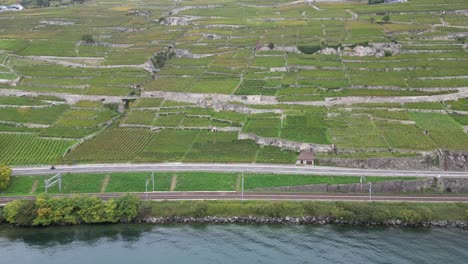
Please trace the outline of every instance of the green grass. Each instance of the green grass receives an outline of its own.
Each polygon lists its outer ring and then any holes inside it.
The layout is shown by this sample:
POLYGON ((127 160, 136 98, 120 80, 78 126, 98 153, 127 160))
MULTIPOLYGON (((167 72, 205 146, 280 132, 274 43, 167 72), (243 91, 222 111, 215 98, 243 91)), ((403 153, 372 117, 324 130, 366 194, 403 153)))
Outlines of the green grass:
MULTIPOLYGON (((108 184, 104 191, 108 193, 115 192, 144 192, 147 179, 151 179, 151 172, 122 172, 120 173, 80 174, 62 174, 62 193, 100 193, 104 180, 108 177, 108 184)), ((171 183, 174 176, 176 177, 175 191, 237 191, 241 186, 241 173, 188 172, 155 172, 155 191, 169 191, 171 187, 171 183)), ((245 190, 260 188, 320 184, 342 184, 359 183, 359 177, 337 176, 286 175, 274 174, 255 174, 245 173, 244 178, 245 190)), ((50 178, 53 174, 45 176, 13 176, 7 189, 2 192, 3 195, 25 195, 30 194, 34 183, 37 182, 36 189, 33 194, 45 193, 44 180, 50 178)), ((412 177, 366 177, 367 182, 373 182, 397 180, 412 180, 417 179, 412 177)), ((48 189, 48 193, 59 193, 58 185, 48 189)), ((152 180, 148 186, 148 191, 152 191, 152 180)))
POLYGON ((191 173, 177 173, 177 184, 175 190, 178 191, 232 191, 236 190, 236 181, 238 177, 238 173, 225 173, 221 174, 217 173, 193 172, 191 173))
MULTIPOLYGON (((106 189, 106 192, 144 192, 146 189, 146 180, 150 179, 151 173, 112 173, 110 177, 109 183, 106 189)), ((172 177, 170 173, 155 173, 155 191, 168 191, 170 187, 171 177, 172 177)), ((148 191, 152 191, 152 182, 148 187, 148 191)))
MULTIPOLYGON (((336 176, 322 176, 300 175, 290 175, 268 174, 245 174, 245 189, 266 188, 273 187, 294 186, 303 185, 326 184, 345 184, 360 183, 360 177, 336 176)), ((410 177, 366 177, 366 182, 373 182, 397 180, 413 180, 418 178, 410 177)))

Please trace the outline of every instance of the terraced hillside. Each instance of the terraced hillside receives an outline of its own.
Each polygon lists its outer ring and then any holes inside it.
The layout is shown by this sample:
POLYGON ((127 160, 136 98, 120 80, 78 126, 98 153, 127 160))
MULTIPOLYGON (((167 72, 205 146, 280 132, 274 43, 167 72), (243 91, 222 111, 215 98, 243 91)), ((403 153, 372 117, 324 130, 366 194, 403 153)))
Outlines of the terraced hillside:
POLYGON ((162 162, 171 161, 293 163, 300 149, 313 149, 319 159, 328 160, 381 158, 396 159, 436 156, 434 167, 440 165, 443 151, 467 153, 468 149, 468 36, 468 3, 464 0, 414 0, 404 3, 368 5, 368 1, 213 0, 160 1, 90 0, 78 5, 43 8, 29 8, 21 12, 0 12, 0 162, 15 164, 98 162, 162 162), (26 142, 32 142, 25 151, 21 150, 26 142))

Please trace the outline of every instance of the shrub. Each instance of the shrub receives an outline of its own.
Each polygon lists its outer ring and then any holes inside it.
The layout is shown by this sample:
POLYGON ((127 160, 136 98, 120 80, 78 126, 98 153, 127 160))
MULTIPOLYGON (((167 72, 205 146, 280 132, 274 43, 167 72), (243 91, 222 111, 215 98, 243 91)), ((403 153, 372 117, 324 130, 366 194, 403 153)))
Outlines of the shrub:
POLYGON ((368 4, 371 5, 377 4, 384 3, 384 0, 368 0, 368 4))
POLYGON ((0 190, 5 189, 7 188, 10 181, 12 169, 7 166, 2 164, 0 164, 0 190))
POLYGON ((270 42, 268 45, 269 49, 272 50, 274 49, 275 45, 273 42, 270 42))
POLYGON ((151 61, 154 67, 159 69, 163 67, 167 62, 170 59, 174 56, 175 56, 175 54, 174 52, 166 51, 162 51, 164 52, 159 52, 151 58, 151 61))
POLYGON ((354 216, 353 212, 350 211, 342 208, 338 206, 337 206, 331 210, 330 214, 333 219, 337 220, 352 221, 354 220, 354 216))
POLYGON ((407 209, 405 209, 400 211, 400 216, 401 220, 410 224, 415 224, 421 222, 423 219, 423 217, 417 212, 413 210, 407 209))
POLYGON ((321 46, 319 45, 302 45, 298 46, 299 51, 300 51, 305 54, 313 54, 320 50, 321 48, 321 46))
POLYGON ((135 219, 137 221, 142 221, 146 218, 150 216, 151 216, 152 210, 151 202, 147 202, 147 201, 145 202, 141 202, 139 205, 137 215, 135 219))
POLYGON ((83 36, 82 34, 81 40, 89 44, 92 43, 94 43, 94 39, 92 35, 90 34, 84 34, 83 36))
POLYGON ((115 200, 116 206, 114 210, 116 213, 117 221, 126 222, 130 222, 134 220, 138 215, 139 211, 140 201, 138 197, 131 195, 126 195, 121 197, 120 197, 115 200))
POLYGON ((207 215, 208 208, 208 204, 204 201, 198 201, 191 204, 191 210, 194 216, 197 217, 203 217, 207 215))
POLYGON ((387 50, 384 51, 384 56, 387 57, 389 57, 393 55, 391 51, 387 50))
POLYGON ((35 201, 23 201, 17 200, 9 203, 5 206, 4 213, 5 219, 8 223, 26 226, 42 226, 72 224, 87 223, 87 224, 102 223, 131 222, 136 219, 139 211, 140 202, 138 198, 129 195, 103 202, 100 198, 95 197, 81 196, 62 198, 52 198, 46 195, 39 195, 35 201))
POLYGON ((34 201, 26 200, 16 200, 9 203, 4 207, 3 212, 6 222, 17 225, 22 226, 28 226, 32 225, 34 220, 36 216, 36 209, 34 201))
POLYGON ((390 22, 391 18, 390 19, 390 15, 386 14, 382 19, 382 21, 387 23, 390 22))

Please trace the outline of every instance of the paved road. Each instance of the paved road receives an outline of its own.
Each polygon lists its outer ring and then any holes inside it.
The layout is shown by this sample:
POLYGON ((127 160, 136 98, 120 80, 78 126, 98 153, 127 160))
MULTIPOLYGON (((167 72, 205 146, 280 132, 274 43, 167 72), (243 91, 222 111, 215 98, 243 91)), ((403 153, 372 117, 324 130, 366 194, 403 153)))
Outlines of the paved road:
POLYGON ((421 177, 455 177, 457 178, 468 177, 468 172, 425 171, 417 170, 412 171, 408 170, 388 170, 366 169, 359 169, 336 167, 326 167, 316 166, 312 167, 288 165, 254 164, 224 164, 214 163, 210 164, 173 163, 145 164, 90 164, 63 166, 56 166, 56 170, 51 170, 49 166, 27 167, 13 167, 13 174, 18 176, 25 175, 39 175, 59 173, 100 173, 123 172, 148 172, 179 171, 177 172, 188 171, 217 172, 235 172, 258 173, 292 174, 315 175, 363 176, 400 177, 404 176, 421 177))
MULTIPOLYGON (((332 194, 306 193, 256 192, 248 192, 244 193, 244 200, 284 200, 307 201, 369 201, 369 196, 365 194, 332 194)), ((239 192, 155 192, 143 193, 132 193, 144 200, 241 200, 243 195, 239 192)), ((372 201, 394 201, 417 202, 468 202, 468 195, 381 195, 372 195, 372 201)), ((34 199, 34 196, 17 196, 15 197, 0 197, 0 204, 4 204, 14 200, 34 199)), ((105 200, 125 195, 124 193, 107 193, 105 194, 88 194, 86 195, 97 196, 105 200)), ((61 197, 71 195, 55 195, 61 197)))

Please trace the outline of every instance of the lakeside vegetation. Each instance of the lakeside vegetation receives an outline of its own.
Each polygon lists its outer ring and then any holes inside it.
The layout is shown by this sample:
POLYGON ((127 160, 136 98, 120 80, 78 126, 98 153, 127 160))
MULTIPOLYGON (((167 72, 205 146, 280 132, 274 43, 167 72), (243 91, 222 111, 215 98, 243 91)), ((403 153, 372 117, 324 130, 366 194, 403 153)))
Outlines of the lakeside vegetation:
POLYGON ((0 222, 4 222, 18 226, 37 226, 111 223, 122 222, 127 223, 144 221, 149 217, 165 218, 178 217, 188 217, 201 218, 210 216, 215 217, 264 217, 269 218, 302 217, 306 216, 326 218, 343 223, 363 225, 372 224, 382 225, 390 221, 400 221, 406 224, 418 226, 425 222, 436 221, 468 221, 468 205, 464 203, 431 203, 377 202, 316 202, 266 201, 141 201, 131 196, 125 196, 105 202, 95 197, 83 197, 53 198, 46 196, 40 196, 33 200, 18 200, 8 203, 4 208, 0 208, 0 222))

